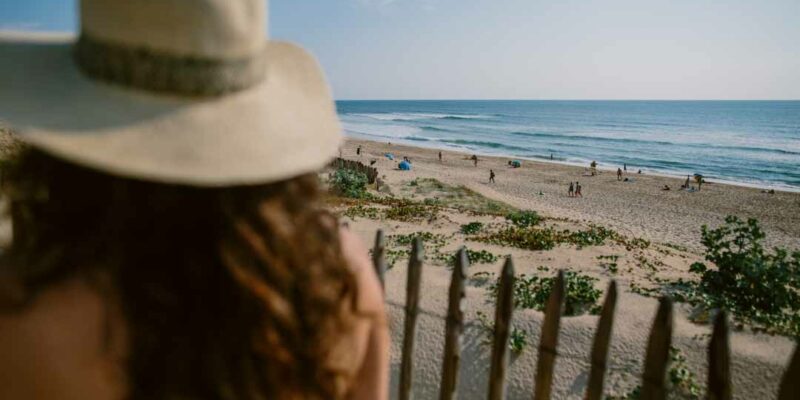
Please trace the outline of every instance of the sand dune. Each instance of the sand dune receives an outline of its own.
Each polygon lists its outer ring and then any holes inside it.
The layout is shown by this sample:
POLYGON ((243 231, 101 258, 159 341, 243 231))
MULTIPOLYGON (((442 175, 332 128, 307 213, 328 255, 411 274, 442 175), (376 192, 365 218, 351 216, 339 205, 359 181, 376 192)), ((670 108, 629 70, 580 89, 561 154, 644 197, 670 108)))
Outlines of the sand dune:
MULTIPOLYGON (((607 394, 622 395, 639 383, 647 338, 658 301, 632 292, 630 284, 651 285, 654 279, 691 278, 687 266, 702 259, 699 242, 700 224, 718 225, 727 214, 759 218, 771 244, 800 248, 799 212, 800 193, 763 194, 756 189, 717 184, 704 185, 701 192, 689 193, 675 190, 682 182, 675 178, 629 175, 634 182, 618 182, 614 173, 606 172, 594 177, 584 177, 582 168, 544 163, 525 162, 522 169, 508 169, 504 158, 482 158, 476 169, 464 154, 444 152, 444 163, 439 164, 436 150, 350 140, 342 151, 345 157, 369 162, 372 158, 390 189, 398 195, 417 177, 430 177, 451 185, 463 185, 483 195, 522 208, 532 209, 552 218, 547 223, 558 227, 601 224, 626 235, 672 245, 632 251, 615 244, 582 248, 563 245, 548 251, 529 251, 465 241, 457 232, 459 225, 477 218, 463 213, 446 212, 432 221, 413 223, 348 217, 351 228, 370 244, 378 227, 390 234, 424 231, 449 235, 448 244, 440 251, 453 253, 460 244, 498 254, 509 254, 514 258, 517 274, 540 275, 567 268, 599 279, 596 286, 604 289, 610 278, 618 281, 620 294, 610 356, 611 360, 606 386, 607 394), (381 156, 385 151, 411 158, 415 170, 408 172, 394 171, 395 163, 381 156), (619 272, 613 274, 599 266, 598 256, 619 255, 619 272), (585 198, 575 199, 565 196, 569 180, 582 182, 585 198), (656 266, 654 270, 642 269, 640 259, 651 260, 656 266), (497 172, 497 184, 487 184, 489 168, 497 172), (355 156, 355 146, 363 145, 362 157, 355 156), (666 183, 674 189, 666 193, 659 189, 666 183), (538 266, 550 267, 545 273, 538 266)), ((415 353, 414 396, 418 399, 438 398, 444 325, 450 271, 434 261, 427 261, 423 272, 421 307, 415 353)), ((782 374, 795 346, 791 339, 739 331, 731 334, 733 395, 738 399, 774 398, 782 374)), ((588 377, 590 349, 598 318, 594 315, 563 318, 554 385, 554 399, 582 399, 588 377)), ((459 399, 486 398, 490 351, 485 342, 486 332, 476 318, 479 311, 491 316, 494 307, 487 302, 486 289, 479 281, 469 281, 465 308, 468 325, 464 334, 459 399)), ((529 332, 528 345, 519 355, 512 356, 508 379, 508 399, 531 399, 542 313, 534 310, 518 310, 515 314, 515 325, 529 332)), ((710 327, 688 321, 689 306, 677 305, 673 344, 687 357, 687 365, 702 388, 706 385, 706 349, 710 327)), ((405 290, 405 259, 400 259, 386 275, 386 293, 392 333, 392 397, 396 396, 400 361, 405 290)), ((499 271, 503 260, 470 267, 470 274, 499 271)), ((493 223, 492 217, 485 217, 485 223, 493 223)))

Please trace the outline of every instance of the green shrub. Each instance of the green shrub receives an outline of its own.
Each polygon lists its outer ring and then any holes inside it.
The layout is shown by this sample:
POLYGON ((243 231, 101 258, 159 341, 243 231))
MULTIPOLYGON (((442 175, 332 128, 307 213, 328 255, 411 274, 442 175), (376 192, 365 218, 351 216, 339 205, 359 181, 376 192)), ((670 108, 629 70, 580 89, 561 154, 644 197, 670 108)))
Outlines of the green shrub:
MULTIPOLYGON (((490 264, 495 262, 500 258, 497 255, 485 250, 476 251, 469 249, 466 250, 468 260, 470 265, 485 264, 490 264)), ((447 259, 447 264, 450 266, 454 266, 456 262, 457 253, 445 256, 447 259)))
POLYGON ((474 238, 474 240, 485 243, 515 247, 530 250, 549 250, 555 247, 557 243, 557 235, 555 231, 549 228, 545 229, 534 229, 514 227, 509 228, 480 237, 474 238))
MULTIPOLYGON (((571 316, 579 315, 588 311, 595 313, 599 311, 598 302, 602 292, 593 286, 598 279, 571 271, 565 271, 565 280, 566 294, 564 316, 571 316)), ((523 274, 516 278, 514 286, 514 300, 516 308, 532 309, 544 311, 554 283, 557 278, 553 277, 541 278, 537 276, 527 276, 523 274)), ((495 300, 499 292, 499 279, 487 288, 491 299, 495 300)))
POLYGON ((537 225, 541 222, 541 218, 536 211, 516 211, 518 212, 513 212, 506 215, 506 220, 510 221, 516 226, 522 228, 530 227, 537 225))
POLYGON ((372 219, 379 219, 380 215, 380 210, 374 207, 365 206, 360 204, 348 208, 344 211, 343 215, 352 218, 358 217, 372 219))
POLYGON ((479 222, 469 222, 471 223, 461 225, 460 228, 460 232, 467 235, 470 235, 478 233, 483 227, 483 223, 479 222))
POLYGON ((710 229, 706 226, 702 227, 702 243, 706 249, 706 260, 715 264, 717 269, 711 269, 702 263, 694 263, 690 268, 690 272, 700 275, 700 282, 685 298, 709 309, 719 308, 728 310, 737 320, 768 331, 800 337, 800 251, 794 251, 790 256, 786 249, 777 248, 771 253, 764 250, 762 243, 765 235, 754 218, 745 222, 734 216, 725 218, 725 224, 716 229, 710 229))
POLYGON ((586 231, 556 231, 551 228, 520 227, 512 226, 499 231, 490 233, 482 236, 471 238, 471 240, 498 245, 509 246, 530 250, 549 250, 560 244, 573 244, 579 247, 601 245, 605 243, 606 239, 615 239, 619 237, 615 231, 597 226, 592 226, 586 231))
POLYGON ((388 238, 393 245, 405 247, 409 247, 413 242, 414 238, 419 237, 426 246, 439 247, 446 245, 447 241, 447 237, 441 234, 434 234, 430 232, 425 231, 421 232, 416 232, 408 234, 404 234, 390 235, 388 238))
POLYGON ((406 204, 393 207, 386 210, 385 215, 386 218, 393 220, 405 222, 418 222, 435 218, 438 214, 438 210, 434 207, 422 204, 406 204))
POLYGON ((589 229, 584 231, 577 231, 573 232, 566 230, 561 233, 562 239, 559 241, 573 244, 579 247, 602 245, 604 244, 606 239, 616 238, 618 235, 615 231, 602 227, 594 225, 591 225, 589 229))
POLYGON ((366 174, 348 169, 341 168, 336 170, 331 180, 331 189, 337 194, 344 197, 353 198, 363 198, 367 196, 366 187, 368 180, 366 174))
POLYGON ((610 255, 606 256, 604 255, 595 257, 601 261, 599 265, 611 273, 618 273, 618 263, 619 255, 610 255))

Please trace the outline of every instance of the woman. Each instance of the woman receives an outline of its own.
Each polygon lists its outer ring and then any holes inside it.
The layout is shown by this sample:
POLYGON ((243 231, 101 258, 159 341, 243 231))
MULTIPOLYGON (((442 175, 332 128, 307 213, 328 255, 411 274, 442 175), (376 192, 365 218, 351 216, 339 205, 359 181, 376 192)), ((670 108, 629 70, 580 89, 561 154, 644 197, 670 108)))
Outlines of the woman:
POLYGON ((3 192, 10 205, 14 239, 0 260, 0 399, 386 399, 388 368, 388 340, 381 291, 363 245, 322 208, 316 172, 338 152, 340 129, 325 81, 312 57, 291 45, 264 40, 265 12, 263 1, 179 0, 144 2, 82 0, 82 33, 78 42, 0 36, 0 73, 0 117, 19 129, 19 137, 30 145, 13 157, 3 175, 3 192))
POLYGON ((367 251, 349 232, 339 230, 335 218, 321 210, 315 175, 307 175, 272 184, 218 189, 193 188, 119 178, 66 163, 38 151, 26 151, 6 179, 14 226, 14 243, 2 259, 3 278, 0 323, 0 399, 71 398, 62 395, 74 389, 75 398, 189 398, 369 398, 385 390, 387 341, 379 286, 366 257, 367 251))

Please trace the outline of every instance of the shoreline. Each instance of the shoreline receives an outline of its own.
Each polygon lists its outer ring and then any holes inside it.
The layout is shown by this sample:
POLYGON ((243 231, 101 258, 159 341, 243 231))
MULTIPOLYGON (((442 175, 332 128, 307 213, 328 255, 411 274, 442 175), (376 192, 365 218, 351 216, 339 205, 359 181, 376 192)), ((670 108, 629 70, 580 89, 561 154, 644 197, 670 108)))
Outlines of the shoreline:
POLYGON ((430 177, 452 185, 464 186, 489 198, 501 201, 518 208, 535 210, 546 216, 587 222, 611 228, 629 236, 642 238, 664 244, 676 244, 694 250, 701 250, 700 235, 702 225, 715 226, 722 223, 727 215, 758 219, 767 236, 765 244, 768 248, 779 246, 794 250, 800 248, 800 193, 776 189, 774 194, 762 193, 762 189, 716 182, 704 185, 700 191, 691 192, 678 189, 686 178, 650 173, 639 174, 628 172, 629 182, 617 181, 615 172, 600 168, 596 176, 584 176, 586 168, 547 160, 523 160, 523 168, 513 169, 507 167, 508 157, 493 155, 481 156, 478 169, 474 167, 467 152, 415 146, 396 142, 388 143, 347 137, 342 149, 344 158, 359 160, 368 164, 372 159, 381 176, 387 177, 389 182, 401 182, 419 177, 430 177), (398 159, 407 156, 413 161, 413 171, 396 171, 396 161, 390 161, 382 155, 386 152, 393 152, 398 159), (567 197, 566 188, 571 181, 580 181, 584 189, 584 198, 567 197), (497 183, 488 184, 489 169, 493 169, 497 175, 497 183), (446 160, 440 165, 437 154, 441 150, 446 160), (356 156, 356 148, 359 144, 363 147, 361 156, 356 156), (665 184, 671 186, 670 192, 661 190, 665 184))
MULTIPOLYGON (((475 151, 449 146, 445 143, 440 146, 424 146, 420 143, 441 143, 431 140, 421 141, 399 138, 395 141, 391 142, 364 137, 372 135, 358 133, 357 135, 345 134, 346 140, 353 140, 380 143, 389 143, 424 149, 448 151, 453 153, 474 154, 485 157, 516 159, 534 162, 586 168, 590 161, 584 163, 574 162, 556 158, 552 160, 545 157, 524 157, 500 152, 496 153, 490 153, 475 151)), ((715 178, 704 178, 706 183, 732 186, 763 190, 772 190, 789 193, 800 193, 800 186, 796 187, 780 183, 754 183, 715 178)), ((672 173, 651 169, 646 167, 637 169, 641 169, 643 173, 653 176, 660 176, 666 178, 685 179, 685 175, 681 175, 676 172, 672 173)), ((611 165, 602 161, 595 160, 598 164, 597 170, 615 172, 617 167, 604 167, 603 165, 611 165)))

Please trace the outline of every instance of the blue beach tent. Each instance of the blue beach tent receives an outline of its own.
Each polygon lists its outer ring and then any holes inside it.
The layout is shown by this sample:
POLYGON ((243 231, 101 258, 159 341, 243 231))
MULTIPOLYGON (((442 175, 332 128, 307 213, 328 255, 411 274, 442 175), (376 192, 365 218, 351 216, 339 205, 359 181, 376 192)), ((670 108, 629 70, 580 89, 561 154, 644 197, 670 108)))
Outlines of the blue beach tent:
POLYGON ((411 164, 405 160, 399 163, 399 169, 402 170, 407 171, 411 170, 411 164))

